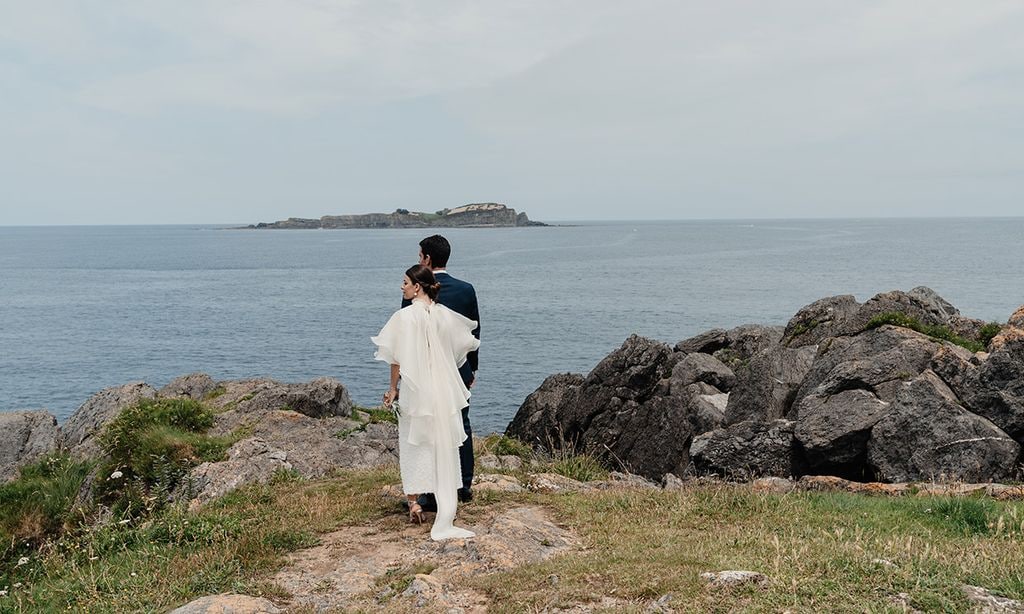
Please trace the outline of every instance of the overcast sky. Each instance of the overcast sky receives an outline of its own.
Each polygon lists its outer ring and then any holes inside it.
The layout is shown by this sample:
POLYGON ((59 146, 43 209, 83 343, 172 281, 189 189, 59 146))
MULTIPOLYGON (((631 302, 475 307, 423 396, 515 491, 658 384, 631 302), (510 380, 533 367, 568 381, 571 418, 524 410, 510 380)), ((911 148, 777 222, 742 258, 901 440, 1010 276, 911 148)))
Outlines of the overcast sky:
POLYGON ((1024 3, 1017 0, 839 1, 520 0, 508 1, 265 0, 79 2, 0 0, 0 225, 110 223, 238 223, 406 208, 425 212, 472 202, 502 202, 541 220, 1024 215, 1024 3))

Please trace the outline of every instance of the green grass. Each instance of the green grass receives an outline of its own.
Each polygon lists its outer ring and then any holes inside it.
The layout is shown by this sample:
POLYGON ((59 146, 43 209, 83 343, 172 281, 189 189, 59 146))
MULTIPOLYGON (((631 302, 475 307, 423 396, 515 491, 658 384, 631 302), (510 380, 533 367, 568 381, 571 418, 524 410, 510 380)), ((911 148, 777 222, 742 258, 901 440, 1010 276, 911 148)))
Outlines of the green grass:
POLYGON ((61 533, 67 527, 76 525, 82 521, 82 516, 71 512, 71 508, 91 468, 90 463, 73 459, 65 454, 57 454, 45 458, 22 468, 16 480, 0 486, 0 575, 7 576, 21 557, 32 553, 47 540, 61 533))
POLYGON ((527 444, 515 438, 503 435, 495 434, 491 434, 475 442, 475 453, 478 455, 490 454, 498 456, 516 456, 525 461, 533 459, 535 455, 532 448, 527 444))
POLYGON ((910 329, 933 338, 950 342, 974 352, 984 351, 988 343, 999 331, 999 325, 995 323, 986 324, 981 330, 980 339, 974 340, 959 336, 946 326, 940 325, 930 325, 922 324, 919 320, 901 312, 886 312, 876 316, 867 323, 865 331, 885 325, 892 325, 910 329))
POLYGON ((595 457, 585 454, 576 455, 562 455, 550 461, 547 466, 547 471, 583 482, 606 479, 609 475, 608 471, 595 457))

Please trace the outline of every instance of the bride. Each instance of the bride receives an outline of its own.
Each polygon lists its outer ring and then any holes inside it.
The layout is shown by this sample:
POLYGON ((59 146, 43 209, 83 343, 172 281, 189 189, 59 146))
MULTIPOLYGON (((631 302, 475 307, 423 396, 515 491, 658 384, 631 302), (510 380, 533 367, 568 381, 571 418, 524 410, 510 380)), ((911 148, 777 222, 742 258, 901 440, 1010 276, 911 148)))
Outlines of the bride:
POLYGON ((403 490, 408 498, 410 521, 423 522, 423 510, 416 500, 421 493, 434 493, 437 503, 437 514, 430 534, 433 540, 474 537, 474 532, 453 526, 457 503, 457 490, 461 483, 458 447, 467 438, 462 426, 461 410, 468 405, 470 394, 458 372, 468 353, 478 348, 480 342, 471 333, 477 323, 435 302, 440 286, 429 267, 415 265, 406 271, 402 286, 403 297, 411 300, 411 304, 394 313, 377 336, 370 338, 377 347, 375 358, 391 364, 390 388, 383 396, 384 406, 391 407, 399 397, 398 384, 401 378, 401 406, 399 412, 399 455, 403 490))

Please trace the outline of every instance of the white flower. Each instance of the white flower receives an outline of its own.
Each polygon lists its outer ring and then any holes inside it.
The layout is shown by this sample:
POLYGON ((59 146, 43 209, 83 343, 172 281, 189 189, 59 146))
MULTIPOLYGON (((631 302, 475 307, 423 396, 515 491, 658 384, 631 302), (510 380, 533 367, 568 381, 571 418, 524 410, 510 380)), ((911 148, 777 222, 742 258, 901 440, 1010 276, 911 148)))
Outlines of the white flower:
POLYGON ((130 576, 132 577, 136 577, 137 575, 137 573, 135 572, 131 572, 130 576))
POLYGON ((23 584, 20 582, 16 582, 18 583, 13 584, 13 588, 18 588, 22 587, 23 584))
POLYGON ((124 525, 129 523, 132 521, 129 519, 126 519, 119 521, 118 525, 124 525))
POLYGON ((119 470, 116 470, 111 474, 109 479, 119 479, 123 477, 123 473, 119 470))
POLYGON ((29 563, 30 559, 27 557, 21 557, 18 561, 17 565, 15 566, 21 566, 29 563))
POLYGON ((5 589, 1 590, 0 591, 0 597, 6 597, 8 593, 9 592, 5 589))

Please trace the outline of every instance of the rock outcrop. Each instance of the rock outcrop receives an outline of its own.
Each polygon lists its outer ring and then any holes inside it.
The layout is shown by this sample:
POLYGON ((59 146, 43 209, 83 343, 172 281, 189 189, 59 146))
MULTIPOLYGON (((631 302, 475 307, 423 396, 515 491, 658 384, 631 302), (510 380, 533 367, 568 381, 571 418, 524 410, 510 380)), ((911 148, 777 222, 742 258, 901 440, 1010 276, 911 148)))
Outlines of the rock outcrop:
POLYGON ((33 410, 0 413, 0 484, 16 478, 21 467, 36 461, 55 450, 59 442, 60 432, 55 416, 44 410, 33 410))
POLYGON ((851 295, 823 298, 799 310, 785 328, 748 325, 729 330, 715 329, 677 343, 674 347, 633 336, 586 375, 566 374, 550 377, 521 407, 506 432, 543 449, 571 446, 597 455, 611 468, 620 467, 658 481, 668 474, 715 474, 733 479, 824 474, 861 481, 938 479, 980 481, 1020 478, 1021 445, 1024 441, 1024 307, 1017 311, 983 351, 975 353, 949 340, 976 348, 985 342, 983 321, 968 318, 932 290, 920 286, 912 290, 881 293, 861 304, 851 295))
POLYGON ((125 385, 107 388, 95 394, 74 412, 62 426, 62 446, 78 457, 93 457, 101 451, 97 439, 104 426, 113 419, 124 409, 138 403, 140 399, 151 399, 157 396, 156 389, 143 382, 134 382, 125 385))
MULTIPOLYGON (((195 373, 175 379, 159 391, 141 381, 96 392, 60 428, 52 415, 44 411, 0 412, 0 481, 16 477, 20 467, 60 448, 79 458, 96 458, 103 455, 97 440, 104 429, 120 412, 144 399, 191 398, 210 406, 215 412, 211 435, 242 437, 228 451, 225 461, 204 463, 194 468, 171 496, 202 504, 243 485, 268 481, 280 471, 291 471, 302 477, 321 477, 337 469, 374 467, 397 462, 397 427, 390 422, 373 422, 367 414, 355 412, 347 389, 338 381, 327 377, 293 385, 268 379, 239 380, 216 382, 206 374, 195 373)), ((93 478, 87 479, 80 497, 83 504, 91 499, 93 478)))

